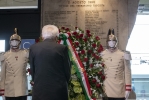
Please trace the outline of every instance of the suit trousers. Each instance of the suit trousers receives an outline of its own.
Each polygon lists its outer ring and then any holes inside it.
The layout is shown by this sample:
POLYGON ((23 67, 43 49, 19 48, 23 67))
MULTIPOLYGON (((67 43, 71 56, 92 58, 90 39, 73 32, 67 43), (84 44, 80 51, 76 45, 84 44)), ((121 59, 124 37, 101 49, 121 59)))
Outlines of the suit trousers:
POLYGON ((18 97, 6 97, 5 96, 6 100, 27 100, 27 96, 22 96, 18 97))
POLYGON ((106 98, 101 99, 103 100, 125 100, 125 98, 113 98, 110 97, 106 98))

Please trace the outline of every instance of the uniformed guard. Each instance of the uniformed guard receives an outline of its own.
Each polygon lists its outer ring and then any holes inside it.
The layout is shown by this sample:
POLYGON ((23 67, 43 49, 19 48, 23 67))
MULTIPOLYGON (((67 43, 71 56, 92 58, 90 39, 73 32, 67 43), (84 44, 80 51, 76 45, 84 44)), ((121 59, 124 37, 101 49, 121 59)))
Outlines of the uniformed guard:
POLYGON ((117 46, 118 41, 116 36, 114 34, 114 29, 109 29, 109 31, 107 37, 107 49, 102 52, 101 54, 103 59, 104 59, 105 69, 104 69, 106 77, 105 82, 104 80, 105 91, 108 97, 108 100, 115 100, 116 97, 116 100, 123 100, 127 99, 131 90, 131 71, 130 64, 131 56, 129 52, 124 52, 118 49, 117 46))
POLYGON ((28 91, 27 82, 26 70, 28 59, 28 50, 22 50, 19 48, 21 43, 21 37, 17 34, 17 30, 15 27, 15 34, 13 34, 10 38, 10 50, 4 53, 3 56, 4 57, 1 57, 2 68, 1 73, 1 85, 0 87, 3 91, 4 89, 4 95, 6 98, 6 100, 27 100, 28 91))

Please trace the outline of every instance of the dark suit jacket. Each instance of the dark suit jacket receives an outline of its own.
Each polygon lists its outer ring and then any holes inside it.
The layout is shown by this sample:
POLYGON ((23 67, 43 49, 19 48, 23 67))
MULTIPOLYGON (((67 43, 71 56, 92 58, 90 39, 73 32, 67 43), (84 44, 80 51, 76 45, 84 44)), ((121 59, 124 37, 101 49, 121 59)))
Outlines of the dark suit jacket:
POLYGON ((70 61, 68 53, 68 49, 66 46, 59 44, 57 44, 54 40, 50 39, 47 39, 42 42, 35 44, 30 47, 29 58, 30 62, 31 72, 32 78, 34 82, 33 91, 33 99, 31 100, 68 100, 68 95, 67 91, 68 91, 67 87, 71 74, 71 68, 70 61))

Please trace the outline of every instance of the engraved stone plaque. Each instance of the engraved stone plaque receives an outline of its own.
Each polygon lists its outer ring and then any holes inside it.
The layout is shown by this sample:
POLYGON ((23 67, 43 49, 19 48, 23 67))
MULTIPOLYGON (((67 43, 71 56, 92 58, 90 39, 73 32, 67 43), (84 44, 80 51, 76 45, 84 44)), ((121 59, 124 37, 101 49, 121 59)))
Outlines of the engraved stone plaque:
POLYGON ((99 36, 101 40, 101 44, 105 47, 106 47, 106 38, 109 28, 113 28, 115 32, 115 34, 118 38, 119 42, 119 45, 118 46, 123 49, 124 48, 125 48, 127 42, 128 36, 128 8, 127 0, 82 0, 42 0, 42 12, 41 17, 42 15, 41 26, 43 26, 49 24, 53 24, 59 27, 61 26, 69 28, 74 31, 74 27, 78 27, 85 31, 86 30, 90 30, 92 34, 98 35, 99 36), (121 40, 122 38, 123 40, 123 41, 121 40), (127 41, 126 42, 122 42, 125 41, 127 41), (125 46, 120 46, 123 45, 125 46))

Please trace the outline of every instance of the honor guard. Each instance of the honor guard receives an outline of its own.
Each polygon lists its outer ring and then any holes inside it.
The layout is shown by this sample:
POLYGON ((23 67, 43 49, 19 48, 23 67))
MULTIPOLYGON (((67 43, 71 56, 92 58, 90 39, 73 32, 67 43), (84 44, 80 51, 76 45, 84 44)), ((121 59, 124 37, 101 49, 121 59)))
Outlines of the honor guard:
POLYGON ((114 29, 109 29, 109 31, 107 37, 107 49, 105 50, 101 53, 102 57, 104 60, 105 67, 104 71, 105 71, 106 78, 104 82, 105 91, 108 97, 108 100, 115 100, 112 98, 118 98, 118 100, 125 100, 125 98, 127 99, 131 90, 131 71, 130 64, 131 56, 129 52, 124 52, 118 49, 117 46, 118 41, 116 36, 114 34, 114 29))
POLYGON ((4 95, 6 98, 6 100, 14 100, 15 97, 15 100, 27 100, 28 91, 27 82, 26 70, 28 59, 28 51, 26 50, 20 50, 21 38, 17 33, 17 29, 15 27, 15 34, 13 34, 10 38, 10 50, 4 53, 1 57, 2 68, 1 73, 1 89, 4 90, 4 95))

